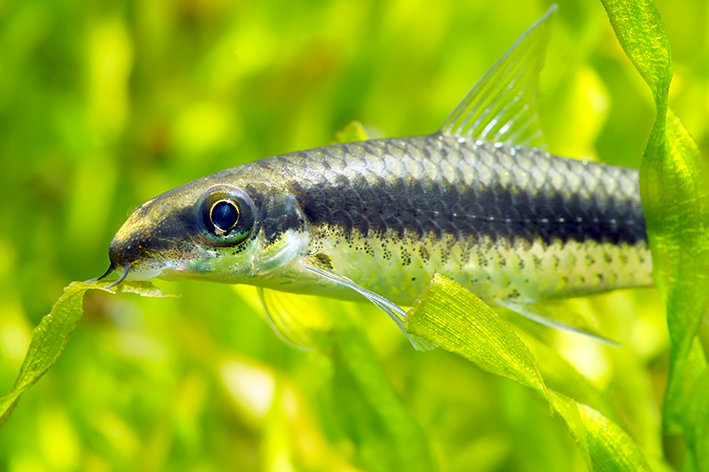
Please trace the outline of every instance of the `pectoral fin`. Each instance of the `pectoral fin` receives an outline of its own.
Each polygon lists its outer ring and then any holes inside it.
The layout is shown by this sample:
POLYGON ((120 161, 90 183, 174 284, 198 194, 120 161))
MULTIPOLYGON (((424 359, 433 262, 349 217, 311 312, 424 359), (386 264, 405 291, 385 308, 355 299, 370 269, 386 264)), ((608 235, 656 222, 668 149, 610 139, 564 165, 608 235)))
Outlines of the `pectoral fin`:
POLYGON ((289 293, 258 287, 258 294, 267 320, 279 337, 290 346, 302 350, 309 350, 316 346, 331 327, 326 307, 324 306, 320 297, 289 293))
POLYGON ((416 350, 428 350, 437 347, 430 343, 406 332, 404 325, 404 321, 406 312, 398 306, 385 298, 375 293, 360 286, 350 279, 335 272, 328 268, 322 266, 315 261, 309 261, 304 267, 314 273, 329 280, 350 288, 359 293, 386 313, 397 325, 407 337, 416 350))

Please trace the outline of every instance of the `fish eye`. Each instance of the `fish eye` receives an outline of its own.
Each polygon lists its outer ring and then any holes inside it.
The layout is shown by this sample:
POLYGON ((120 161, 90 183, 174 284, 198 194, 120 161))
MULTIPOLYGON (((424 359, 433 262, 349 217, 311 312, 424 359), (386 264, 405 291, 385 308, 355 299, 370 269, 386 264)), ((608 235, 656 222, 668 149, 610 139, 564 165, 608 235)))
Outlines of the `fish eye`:
POLYGON ((238 208, 234 202, 230 200, 221 200, 214 203, 211 209, 210 218, 212 223, 216 229, 226 232, 234 226, 238 222, 239 216, 239 212, 238 208))
POLYGON ((210 188, 204 193, 198 206, 197 218, 203 237, 211 244, 218 246, 229 246, 238 244, 247 238, 253 230, 255 221, 255 208, 252 200, 249 195, 239 188, 227 185, 217 185, 210 188))

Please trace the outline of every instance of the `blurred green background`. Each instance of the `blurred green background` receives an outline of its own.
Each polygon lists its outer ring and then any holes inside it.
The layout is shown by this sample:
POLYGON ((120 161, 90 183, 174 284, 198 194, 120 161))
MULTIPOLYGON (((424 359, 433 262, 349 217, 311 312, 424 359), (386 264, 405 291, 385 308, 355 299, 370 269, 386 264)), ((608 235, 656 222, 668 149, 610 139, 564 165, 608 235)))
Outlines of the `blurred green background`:
MULTIPOLYGON (((0 2, 0 326, 0 395, 12 386, 34 327, 71 281, 93 278, 106 270, 108 242, 133 208, 159 193, 212 172, 276 154, 327 144, 351 120, 360 120, 373 137, 432 133, 486 69, 547 9, 551 2, 520 0, 458 0, 314 1, 141 0, 137 1, 7 0, 0 2)), ((0 471, 215 470, 321 471, 404 470, 389 445, 401 444, 401 435, 340 350, 328 346, 305 353, 282 344, 262 318, 252 290, 197 282, 159 283, 163 291, 182 294, 179 300, 142 299, 129 295, 88 294, 85 316, 56 366, 25 395, 0 435, 0 471)), ((550 416, 546 405, 517 384, 485 374, 458 357, 441 351, 417 354, 387 318, 369 306, 353 304, 342 310, 355 311, 379 359, 367 368, 383 368, 402 407, 421 426, 438 467, 444 471, 567 471, 587 468, 559 418, 550 416)), ((561 0, 539 92, 542 121, 550 152, 637 167, 655 115, 649 91, 618 45, 600 2, 592 0, 561 0)), ((614 349, 577 335, 558 333, 520 320, 519 325, 552 346, 586 376, 652 462, 663 454, 659 415, 667 367, 667 333, 659 299, 653 289, 615 293, 580 301, 624 347, 614 349)), ((709 6, 705 0, 658 1, 673 49, 675 75, 669 102, 708 156, 709 6)), ((671 462, 682 453, 682 445, 666 437, 664 451, 671 462)), ((563 375, 553 387, 564 391, 563 375)))

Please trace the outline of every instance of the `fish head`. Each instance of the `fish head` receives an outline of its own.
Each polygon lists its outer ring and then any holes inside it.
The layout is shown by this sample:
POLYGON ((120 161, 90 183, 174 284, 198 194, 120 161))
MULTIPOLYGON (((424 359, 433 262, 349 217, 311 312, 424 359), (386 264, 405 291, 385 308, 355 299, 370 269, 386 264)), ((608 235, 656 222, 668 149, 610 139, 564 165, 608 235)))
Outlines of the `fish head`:
POLYGON ((109 249, 111 268, 123 274, 119 280, 145 280, 156 278, 171 280, 190 278, 229 283, 249 282, 249 279, 269 277, 281 272, 303 255, 308 243, 307 221, 299 204, 286 188, 253 178, 246 169, 235 168, 205 177, 162 194, 148 201, 135 210, 115 235, 109 249))

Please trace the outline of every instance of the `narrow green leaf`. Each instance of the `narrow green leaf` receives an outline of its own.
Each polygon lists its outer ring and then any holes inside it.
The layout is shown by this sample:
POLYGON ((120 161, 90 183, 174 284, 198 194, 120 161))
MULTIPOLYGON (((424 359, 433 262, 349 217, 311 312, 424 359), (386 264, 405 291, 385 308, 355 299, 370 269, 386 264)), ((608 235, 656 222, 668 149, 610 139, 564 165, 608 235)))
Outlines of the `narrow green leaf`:
MULTIPOLYGON (((54 364, 64 349, 70 337, 83 315, 82 303, 85 292, 92 289, 102 290, 111 293, 117 293, 102 286, 107 284, 90 284, 83 282, 73 282, 64 289, 64 293, 54 305, 49 314, 43 317, 39 325, 34 329, 32 338, 26 355, 15 383, 10 393, 0 398, 0 428, 4 425, 23 393, 38 381, 54 364)), ((127 282, 119 286, 119 290, 150 297, 167 297, 156 288, 148 282, 127 282)))
POLYGON ((671 345, 670 373, 664 408, 665 426, 676 431, 680 423, 693 420, 684 416, 688 392, 683 386, 694 384, 693 372, 701 371, 706 363, 697 356, 690 356, 692 342, 707 308, 709 300, 709 186, 709 174, 697 147, 680 122, 670 109, 667 120, 667 143, 660 149, 646 151, 646 156, 663 155, 655 160, 644 158, 641 174, 641 182, 653 259, 655 281, 666 303, 671 345))
POLYGON ((524 336, 523 340, 537 360, 546 385, 551 389, 562 391, 576 400, 592 407, 614 421, 618 420, 617 416, 606 400, 590 382, 572 365, 567 361, 556 351, 543 342, 531 336, 524 336))
POLYGON ((550 391, 550 397, 555 409, 563 418, 573 438, 580 448, 589 465, 589 469, 593 471, 633 471, 650 470, 643 455, 626 432, 622 430, 619 426, 595 410, 574 400, 554 391, 550 391))
POLYGON ((407 316, 406 325, 410 332, 443 348, 466 358, 485 371, 514 380, 539 392, 562 417, 592 471, 646 471, 650 470, 641 452, 626 432, 613 422, 595 410, 546 387, 533 356, 508 324, 471 292, 444 276, 436 274, 407 316))
POLYGON ((686 434, 687 440, 691 454, 691 458, 694 462, 695 470, 702 472, 709 472, 709 368, 705 368, 701 374, 697 376, 697 379, 691 389, 691 394, 687 402, 686 416, 694 420, 689 427, 686 434))
POLYGON ((173 299, 181 297, 179 295, 163 293, 161 290, 154 286, 152 282, 148 281, 126 281, 114 289, 106 289, 102 287, 91 284, 88 289, 98 288, 113 293, 120 292, 131 293, 149 298, 171 298, 173 299))
POLYGON ((695 420, 685 416, 688 391, 686 386, 694 384, 693 372, 701 371, 704 364, 692 365, 689 359, 692 342, 709 302, 709 194, 709 171, 695 143, 680 121, 668 107, 668 94, 672 73, 672 67, 669 44, 658 9, 651 0, 628 2, 621 0, 602 0, 618 38, 627 55, 651 88, 657 109, 656 120, 644 154, 640 174, 640 185, 653 263, 653 278, 666 304, 671 343, 670 373, 664 408, 664 425, 672 431, 679 431, 682 423, 690 424, 695 420))
POLYGON ((631 61, 651 88, 658 107, 658 116, 664 116, 667 105, 667 96, 672 76, 672 66, 669 41, 666 36, 660 12, 652 0, 635 0, 630 2, 626 0, 600 0, 607 12, 610 21, 622 47, 631 61))
POLYGON ((538 391, 546 397, 546 389, 534 357, 507 322, 475 295, 452 280, 440 274, 434 274, 431 282, 424 290, 414 304, 414 308, 407 314, 406 325, 408 332, 433 342, 442 348, 459 354, 488 372, 513 380, 538 391))

